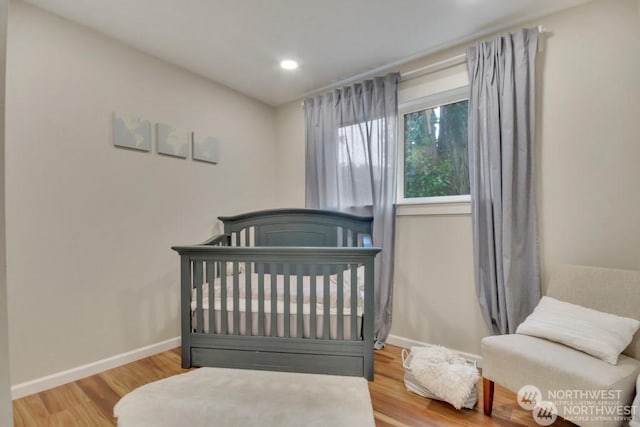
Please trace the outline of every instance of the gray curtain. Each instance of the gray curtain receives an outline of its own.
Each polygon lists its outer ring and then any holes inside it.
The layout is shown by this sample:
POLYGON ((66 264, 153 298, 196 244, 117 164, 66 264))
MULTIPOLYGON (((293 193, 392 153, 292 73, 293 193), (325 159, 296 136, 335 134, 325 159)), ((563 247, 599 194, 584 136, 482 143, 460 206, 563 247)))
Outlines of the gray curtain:
POLYGON ((497 37, 468 48, 466 52, 470 81, 470 87, 468 140, 476 289, 483 315, 494 334, 512 333, 536 305, 540 297, 540 284, 537 242, 536 183, 534 157, 535 101, 535 60, 537 49, 537 29, 528 29, 497 37))
POLYGON ((376 346, 381 348, 390 330, 392 318, 392 289, 394 242, 394 209, 396 187, 397 89, 400 74, 395 73, 332 91, 322 95, 305 99, 304 104, 306 123, 306 206, 352 213, 373 215, 373 243, 383 249, 376 259, 374 304, 376 309, 374 323, 376 346))

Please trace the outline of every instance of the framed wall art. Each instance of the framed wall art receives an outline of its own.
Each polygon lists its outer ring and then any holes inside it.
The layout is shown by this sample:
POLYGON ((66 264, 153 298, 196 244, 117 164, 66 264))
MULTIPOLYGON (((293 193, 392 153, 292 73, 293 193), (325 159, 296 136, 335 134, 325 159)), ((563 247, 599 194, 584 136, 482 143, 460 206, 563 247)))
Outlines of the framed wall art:
POLYGON ((189 152, 189 144, 191 136, 191 132, 170 125, 158 123, 156 125, 157 146, 157 150, 159 154, 177 157, 187 159, 189 152))
POLYGON ((217 164, 220 160, 220 146, 218 138, 209 136, 205 136, 194 133, 193 138, 193 160, 217 164))
POLYGON ((152 142, 151 123, 147 120, 131 117, 114 111, 113 116, 113 138, 114 146, 148 152, 151 151, 152 142))

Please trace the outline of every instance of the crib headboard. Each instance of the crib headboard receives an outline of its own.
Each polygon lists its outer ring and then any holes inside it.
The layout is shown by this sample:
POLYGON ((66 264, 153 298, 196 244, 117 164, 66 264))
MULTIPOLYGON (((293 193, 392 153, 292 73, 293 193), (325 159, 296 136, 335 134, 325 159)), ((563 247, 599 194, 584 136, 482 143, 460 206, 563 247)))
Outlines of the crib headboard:
POLYGON ((230 236, 230 243, 234 246, 333 247, 354 247, 371 246, 372 216, 358 216, 339 212, 314 209, 274 209, 246 213, 235 216, 222 216, 218 218, 224 223, 224 233, 230 236))

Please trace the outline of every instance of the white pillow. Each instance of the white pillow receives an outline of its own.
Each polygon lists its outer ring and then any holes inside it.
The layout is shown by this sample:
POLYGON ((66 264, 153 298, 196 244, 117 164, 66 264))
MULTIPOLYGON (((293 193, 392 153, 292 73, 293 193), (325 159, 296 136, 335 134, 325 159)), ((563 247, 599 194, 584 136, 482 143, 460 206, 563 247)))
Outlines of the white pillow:
POLYGON ((636 396, 633 402, 632 407, 632 418, 630 422, 629 427, 640 427, 640 374, 637 379, 636 388, 636 396))
POLYGON ((640 321, 603 312, 557 300, 553 298, 544 296, 532 314, 517 328, 516 333, 537 337, 560 343, 584 352, 601 359, 611 364, 617 364, 618 356, 629 345, 635 333, 640 327, 640 321))

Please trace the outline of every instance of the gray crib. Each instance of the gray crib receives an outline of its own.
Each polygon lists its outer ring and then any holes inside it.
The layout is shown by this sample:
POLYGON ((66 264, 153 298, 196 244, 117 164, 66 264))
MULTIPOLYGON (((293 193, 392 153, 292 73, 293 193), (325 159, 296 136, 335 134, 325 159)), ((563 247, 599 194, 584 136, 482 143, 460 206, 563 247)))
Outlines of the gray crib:
POLYGON ((358 376, 373 380, 374 259, 380 248, 372 247, 371 232, 372 218, 329 211, 308 209, 279 209, 259 211, 219 218, 224 223, 224 234, 216 236, 198 245, 173 247, 181 256, 181 318, 183 367, 205 366, 272 370, 358 376))

